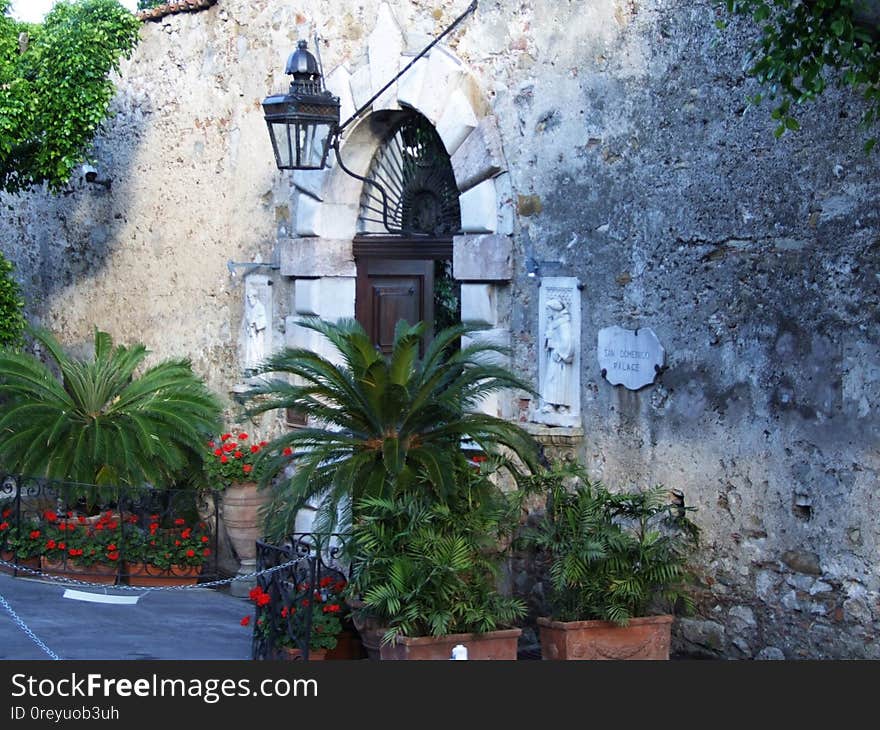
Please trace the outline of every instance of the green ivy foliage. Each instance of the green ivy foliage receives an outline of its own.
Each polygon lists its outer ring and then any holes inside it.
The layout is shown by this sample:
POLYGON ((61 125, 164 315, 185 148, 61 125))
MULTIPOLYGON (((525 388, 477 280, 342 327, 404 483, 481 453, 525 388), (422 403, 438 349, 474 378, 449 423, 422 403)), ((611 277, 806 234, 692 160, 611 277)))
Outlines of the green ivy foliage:
MULTIPOLYGON (((840 87, 849 86, 862 94, 868 104, 860 122, 867 130, 874 126, 880 113, 880 28, 870 28, 866 21, 867 0, 723 0, 730 13, 750 18, 761 30, 751 49, 749 73, 763 85, 763 92, 749 98, 756 105, 766 98, 775 103, 771 115, 778 123, 774 132, 777 139, 786 132, 800 129, 792 106, 814 99, 823 92, 831 79, 840 87)), ((876 139, 872 137, 864 144, 867 152, 874 146, 876 139)), ((718 26, 723 29, 726 23, 719 21, 718 26)))
POLYGON ((11 0, 0 0, 0 190, 17 193, 46 182, 52 190, 57 190, 67 182, 73 169, 82 161, 87 148, 106 115, 115 90, 109 75, 111 71, 118 71, 121 58, 129 58, 137 41, 140 24, 137 18, 115 0, 60 0, 41 24, 20 23, 8 15, 11 0))
POLYGON ((137 8, 140 10, 144 10, 149 9, 163 5, 168 4, 169 0, 139 0, 137 8))
POLYGON ((26 323, 23 313, 24 304, 18 284, 11 274, 14 266, 0 252, 0 347, 18 347, 22 341, 22 336, 26 323))

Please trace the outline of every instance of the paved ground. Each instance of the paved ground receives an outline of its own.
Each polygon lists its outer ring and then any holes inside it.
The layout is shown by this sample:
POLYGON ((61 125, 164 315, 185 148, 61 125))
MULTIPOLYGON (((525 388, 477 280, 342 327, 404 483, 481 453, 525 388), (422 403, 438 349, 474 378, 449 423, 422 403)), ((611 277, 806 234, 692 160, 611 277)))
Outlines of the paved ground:
MULTIPOLYGON (((241 618, 253 611, 248 599, 236 598, 219 589, 192 588, 170 591, 116 590, 112 588, 88 588, 0 574, 0 594, 37 637, 62 659, 81 660, 151 659, 166 660, 189 659, 238 660, 251 658, 251 632, 240 625, 241 618), (80 601, 63 597, 68 589, 92 594, 137 597, 135 605, 118 605, 80 601)), ((16 623, 0 601, 0 660, 33 660, 50 658, 16 623)))

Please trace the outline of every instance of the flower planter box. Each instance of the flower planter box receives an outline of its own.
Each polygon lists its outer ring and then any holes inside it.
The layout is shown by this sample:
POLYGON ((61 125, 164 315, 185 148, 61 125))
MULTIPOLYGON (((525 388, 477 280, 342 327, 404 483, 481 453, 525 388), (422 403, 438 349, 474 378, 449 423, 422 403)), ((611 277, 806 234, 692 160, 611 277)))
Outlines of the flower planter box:
POLYGON ((51 575, 69 578, 74 580, 97 584, 112 585, 116 583, 117 573, 117 566, 113 565, 96 564, 88 566, 79 565, 74 560, 62 561, 53 561, 43 556, 41 560, 41 568, 43 573, 51 575))
MULTIPOLYGON (((17 566, 39 571, 41 567, 41 561, 39 556, 28 558, 15 559, 15 553, 11 551, 2 551, 0 554, 0 559, 8 563, 15 563, 17 566)), ((16 569, 6 565, 0 565, 0 573, 11 574, 16 574, 16 569)), ((18 575, 33 575, 33 573, 26 571, 21 571, 18 575)))
POLYGON ((395 644, 382 645, 379 650, 381 660, 449 660, 456 645, 461 644, 468 648, 468 660, 517 660, 518 637, 522 634, 521 629, 515 628, 478 634, 457 634, 438 637, 400 637, 395 644))
POLYGON ((611 622, 593 620, 587 621, 565 622, 554 621, 548 618, 538 618, 542 660, 669 660, 671 628, 673 615, 631 618, 627 626, 619 626, 611 622))
POLYGON ((183 566, 175 565, 166 570, 151 564, 135 563, 125 563, 125 572, 128 576, 128 584, 132 586, 147 587, 184 585, 196 585, 203 566, 183 566))

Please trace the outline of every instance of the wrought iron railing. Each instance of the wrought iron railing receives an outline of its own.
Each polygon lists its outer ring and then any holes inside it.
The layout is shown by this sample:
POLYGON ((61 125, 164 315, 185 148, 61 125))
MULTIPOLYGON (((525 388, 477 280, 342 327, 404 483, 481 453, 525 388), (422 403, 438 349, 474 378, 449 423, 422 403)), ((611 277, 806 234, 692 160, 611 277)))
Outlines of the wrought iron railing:
POLYGON ((66 573, 74 571, 85 581, 100 576, 103 582, 125 583, 133 573, 173 577, 178 573, 191 573, 178 566, 155 570, 154 559, 167 564, 178 557, 193 567, 201 566, 197 579, 203 581, 218 578, 218 497, 216 493, 185 489, 139 488, 91 485, 0 473, 0 559, 17 567, 10 569, 14 574, 32 575, 37 572, 66 573), (163 548, 168 548, 164 555, 157 552, 163 548))
POLYGON ((338 533, 294 533, 280 546, 257 541, 257 585, 250 595, 256 606, 253 624, 252 659, 277 659, 293 654, 297 659, 308 660, 313 651, 312 644, 319 641, 318 631, 322 628, 323 613, 343 613, 341 591, 345 587, 349 573, 346 557, 346 546, 350 536, 338 533), (291 565, 267 574, 261 572, 287 563, 291 565), (316 620, 316 611, 321 612, 316 620))

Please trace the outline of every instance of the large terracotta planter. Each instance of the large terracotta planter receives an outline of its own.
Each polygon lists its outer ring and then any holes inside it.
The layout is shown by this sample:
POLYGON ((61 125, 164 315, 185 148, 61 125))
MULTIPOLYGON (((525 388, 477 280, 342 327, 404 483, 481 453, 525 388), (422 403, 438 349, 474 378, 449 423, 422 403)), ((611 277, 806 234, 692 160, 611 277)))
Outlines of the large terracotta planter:
POLYGON ((196 585, 203 566, 183 566, 175 565, 168 569, 163 569, 151 564, 135 563, 125 563, 125 571, 128 576, 128 584, 132 586, 147 587, 185 585, 196 585))
POLYGON ((400 637, 395 644, 387 644, 380 646, 380 660, 449 660, 454 646, 461 644, 468 648, 468 660, 517 660, 518 637, 522 634, 521 629, 516 628, 477 634, 456 634, 438 637, 400 637))
POLYGON ((112 585, 116 583, 117 571, 117 566, 113 565, 97 564, 86 566, 77 564, 74 560, 62 561, 53 561, 43 556, 41 560, 41 568, 43 573, 85 582, 97 584, 112 585))
POLYGON ((673 621, 673 615, 632 618, 626 627, 609 622, 596 620, 569 622, 560 622, 545 618, 538 618, 542 658, 546 660, 669 660, 671 626, 673 621))
POLYGON ((222 494, 222 518, 234 550, 240 561, 254 561, 256 557, 256 542, 262 535, 260 513, 260 508, 268 502, 270 497, 268 491, 258 490, 256 482, 233 483, 222 494))

